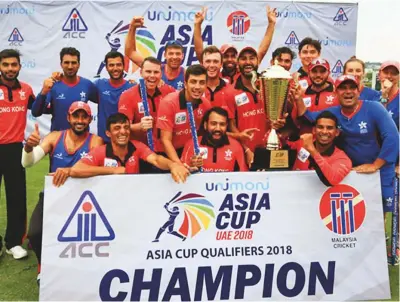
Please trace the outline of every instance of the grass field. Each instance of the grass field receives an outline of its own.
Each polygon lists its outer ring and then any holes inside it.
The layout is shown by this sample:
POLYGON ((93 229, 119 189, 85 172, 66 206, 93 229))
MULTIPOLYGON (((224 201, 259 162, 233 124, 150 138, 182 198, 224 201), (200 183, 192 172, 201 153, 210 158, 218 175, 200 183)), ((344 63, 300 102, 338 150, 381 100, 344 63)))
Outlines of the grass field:
MULTIPOLYGON (((7 300, 17 301, 26 300, 38 300, 38 288, 36 282, 36 275, 37 271, 36 258, 33 252, 29 250, 29 257, 23 260, 15 261, 8 255, 3 255, 0 259, 0 301, 7 300)), ((27 170, 28 220, 38 199, 38 194, 43 187, 44 176, 48 170, 48 160, 44 160, 36 166, 27 170)), ((389 266, 390 282, 392 297, 391 301, 399 301, 399 267, 393 267, 389 266)), ((1 188, 0 209, 0 234, 4 236, 6 217, 5 196, 4 187, 1 188)))

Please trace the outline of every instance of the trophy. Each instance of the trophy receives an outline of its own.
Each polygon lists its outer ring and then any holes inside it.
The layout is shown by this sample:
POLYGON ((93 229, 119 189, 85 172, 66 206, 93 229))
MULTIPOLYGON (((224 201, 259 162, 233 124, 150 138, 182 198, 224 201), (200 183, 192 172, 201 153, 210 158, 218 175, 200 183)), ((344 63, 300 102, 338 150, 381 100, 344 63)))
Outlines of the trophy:
MULTIPOLYGON (((251 82, 253 87, 259 94, 263 102, 266 118, 272 122, 282 118, 286 112, 287 98, 289 87, 289 82, 292 78, 291 74, 282 67, 277 64, 275 60, 275 64, 263 72, 262 72, 260 77, 257 77, 257 73, 253 71, 253 76, 251 82)), ((270 163, 267 168, 289 168, 289 162, 287 150, 281 150, 281 143, 275 129, 272 129, 266 133, 266 149, 269 150, 268 155, 270 158, 270 163)))

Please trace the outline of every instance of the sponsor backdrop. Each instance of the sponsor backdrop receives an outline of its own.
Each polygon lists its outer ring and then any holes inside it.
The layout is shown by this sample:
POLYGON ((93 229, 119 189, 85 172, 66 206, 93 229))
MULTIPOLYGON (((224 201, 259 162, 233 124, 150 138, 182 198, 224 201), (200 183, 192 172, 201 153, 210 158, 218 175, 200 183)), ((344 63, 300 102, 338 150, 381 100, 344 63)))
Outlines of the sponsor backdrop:
MULTIPOLYGON (((322 45, 322 56, 330 61, 334 78, 343 72, 343 63, 355 53, 357 25, 357 3, 316 3, 273 1, 188 1, 94 1, 0 1, 0 48, 18 48, 23 55, 20 79, 31 84, 36 94, 40 91, 43 80, 59 69, 59 50, 66 45, 78 48, 81 53, 81 66, 79 74, 92 80, 97 76, 104 77, 108 76, 103 64, 104 55, 112 49, 123 52, 125 39, 131 18, 138 15, 144 16, 146 28, 140 29, 137 34, 138 50, 145 56, 151 55, 163 59, 164 44, 169 40, 176 39, 181 41, 185 49, 184 67, 198 62, 194 51, 193 40, 193 31, 194 15, 204 4, 209 8, 202 27, 204 44, 220 46, 224 43, 231 43, 241 48, 247 44, 257 48, 267 28, 266 6, 277 7, 277 24, 275 34, 269 51, 260 66, 262 70, 268 66, 272 51, 281 46, 288 46, 297 53, 299 41, 308 36, 318 39, 322 45)), ((137 79, 137 66, 126 66, 127 77, 137 79)), ((45 134, 49 128, 49 118, 40 117, 38 121, 45 134)), ((32 129, 35 119, 29 114, 28 132, 32 129)), ((96 106, 93 106, 95 118, 91 129, 96 131, 96 106)), ((293 65, 293 71, 300 67, 298 58, 293 65)))
POLYGON ((386 299, 390 296, 379 178, 378 174, 368 175, 350 174, 341 185, 329 188, 321 184, 314 172, 303 172, 200 174, 191 176, 185 185, 174 184, 169 175, 111 176, 79 180, 70 179, 60 188, 52 187, 51 178, 46 176, 42 272, 40 300, 80 300, 149 301, 264 300, 347 300, 386 299), (154 183, 159 186, 154 191, 154 183))

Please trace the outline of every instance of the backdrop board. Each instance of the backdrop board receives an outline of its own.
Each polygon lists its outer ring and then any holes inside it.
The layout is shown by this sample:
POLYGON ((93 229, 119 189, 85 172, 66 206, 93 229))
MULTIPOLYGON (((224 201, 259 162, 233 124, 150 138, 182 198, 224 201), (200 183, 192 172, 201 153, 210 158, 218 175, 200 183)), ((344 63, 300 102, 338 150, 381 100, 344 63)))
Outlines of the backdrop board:
POLYGON ((44 225, 40 297, 42 301, 61 300, 167 301, 171 300, 194 301, 236 300, 241 301, 279 300, 375 300, 391 298, 387 264, 379 175, 362 175, 352 172, 340 185, 328 188, 323 185, 313 171, 299 172, 278 172, 202 174, 192 175, 185 184, 175 184, 169 175, 107 176, 81 180, 70 179, 60 189, 52 186, 50 177, 46 177, 44 208, 44 225))

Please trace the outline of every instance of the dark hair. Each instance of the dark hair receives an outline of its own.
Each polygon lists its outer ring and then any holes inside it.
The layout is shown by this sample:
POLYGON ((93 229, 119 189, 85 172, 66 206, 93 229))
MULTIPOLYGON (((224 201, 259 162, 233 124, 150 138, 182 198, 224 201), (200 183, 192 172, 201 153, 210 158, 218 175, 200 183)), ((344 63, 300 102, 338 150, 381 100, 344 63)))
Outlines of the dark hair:
POLYGON ((129 119, 125 114, 121 113, 113 113, 115 114, 111 114, 107 119, 106 126, 106 130, 110 131, 110 127, 112 124, 123 123, 129 122, 129 119))
POLYGON ((145 62, 147 62, 147 61, 154 64, 162 66, 161 65, 161 61, 154 57, 150 56, 148 57, 147 57, 143 60, 141 65, 140 68, 143 68, 145 62))
POLYGON ((108 60, 108 59, 117 58, 121 58, 123 66, 124 64, 125 66, 124 62, 124 58, 123 54, 117 51, 112 51, 108 52, 105 56, 105 57, 104 61, 107 66, 108 60))
POLYGON ((60 54, 60 62, 62 62, 65 55, 77 56, 78 60, 79 63, 80 61, 80 53, 76 48, 70 47, 65 47, 61 49, 60 54))
POLYGON ((289 48, 287 47, 280 47, 276 49, 275 49, 272 54, 272 59, 278 58, 283 54, 288 54, 290 55, 292 60, 294 60, 296 58, 296 54, 289 48))
POLYGON ((298 48, 300 53, 303 47, 307 45, 312 45, 317 51, 319 54, 321 51, 321 46, 320 42, 309 37, 306 37, 300 42, 298 48))
POLYGON ((200 135, 204 135, 206 132, 205 128, 204 127, 204 123, 207 123, 212 112, 225 117, 227 122, 227 126, 229 126, 228 123, 229 118, 227 110, 226 110, 221 107, 212 107, 212 108, 208 110, 205 112, 201 122, 201 124, 199 128, 199 133, 200 135))
POLYGON ((16 58, 19 64, 20 64, 20 57, 21 55, 19 51, 15 49, 5 49, 0 52, 0 62, 2 59, 11 58, 16 58))
POLYGON ((172 41, 168 41, 165 45, 165 52, 166 52, 168 48, 178 48, 182 50, 183 52, 183 46, 181 42, 177 40, 170 40, 172 41))
POLYGON ((203 61, 204 59, 204 55, 207 54, 219 53, 220 55, 221 61, 222 63, 222 54, 220 50, 215 46, 214 45, 210 45, 203 49, 202 56, 203 61))
POLYGON ((357 62, 361 64, 362 66, 363 72, 365 72, 365 65, 364 61, 363 61, 359 59, 355 57, 357 56, 352 56, 349 60, 348 59, 344 65, 344 73, 345 73, 348 62, 349 63, 353 62, 357 62))
POLYGON ((328 111, 322 111, 317 117, 315 121, 315 125, 317 124, 318 120, 323 118, 328 119, 330 119, 334 121, 335 122, 335 126, 337 129, 338 125, 338 120, 337 118, 332 112, 328 111))
POLYGON ((187 82, 191 74, 192 75, 196 75, 196 76, 205 74, 207 79, 207 71, 205 67, 199 64, 195 64, 190 66, 186 69, 185 76, 185 82, 187 82))

